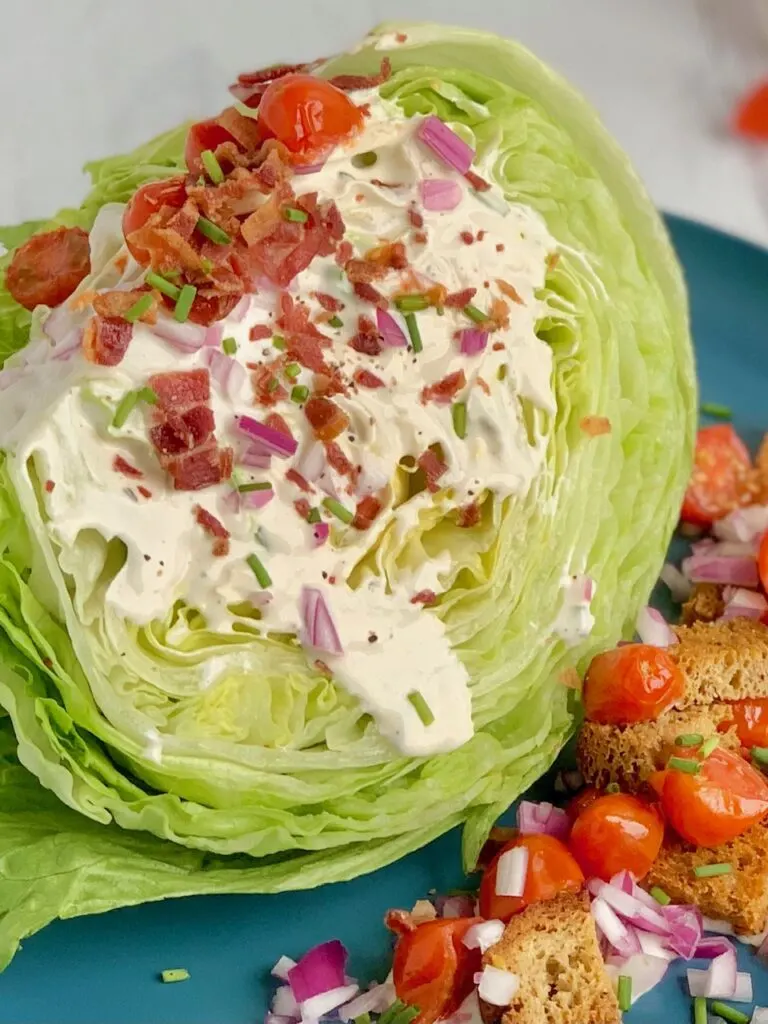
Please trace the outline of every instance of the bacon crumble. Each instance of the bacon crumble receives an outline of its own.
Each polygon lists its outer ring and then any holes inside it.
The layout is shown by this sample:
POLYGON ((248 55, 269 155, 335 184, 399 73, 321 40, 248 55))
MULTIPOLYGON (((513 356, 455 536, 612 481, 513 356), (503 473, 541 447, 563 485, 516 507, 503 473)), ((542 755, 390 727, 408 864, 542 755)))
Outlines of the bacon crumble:
POLYGON ((193 510, 198 524, 213 538, 212 552, 215 557, 222 557, 228 554, 230 549, 230 533, 218 519, 200 505, 195 505, 193 510))

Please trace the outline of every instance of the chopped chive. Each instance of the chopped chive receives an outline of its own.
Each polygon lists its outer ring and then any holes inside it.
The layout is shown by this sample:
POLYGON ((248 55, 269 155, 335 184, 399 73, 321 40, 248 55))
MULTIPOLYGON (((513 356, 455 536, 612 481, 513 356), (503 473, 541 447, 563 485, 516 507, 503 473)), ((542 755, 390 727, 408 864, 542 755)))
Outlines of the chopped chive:
POLYGON ((418 715, 423 725, 428 726, 434 722, 435 717, 429 705, 420 691, 416 690, 409 693, 407 698, 418 715))
POLYGON ((407 313, 404 318, 411 342, 412 349, 414 353, 420 353, 423 349, 423 345, 417 321, 414 313, 407 313))
POLYGON ((420 1012, 418 1008, 410 1006, 405 1006, 394 1018, 393 1024, 411 1024, 419 1014, 420 1012))
POLYGON ((745 1013, 716 1000, 711 1003, 711 1007, 712 1012, 731 1024, 749 1024, 750 1020, 750 1016, 745 1013))
POLYGON ((338 315, 335 315, 329 319, 328 323, 330 327, 336 328, 340 328, 343 326, 343 322, 338 315))
POLYGON ((151 271, 146 274, 145 281, 151 287, 171 298, 175 300, 179 298, 180 288, 165 277, 155 272, 151 271))
POLYGON ((455 402, 452 406, 452 421, 455 434, 461 439, 465 439, 467 432, 467 408, 465 402, 455 402))
POLYGON ((713 736, 705 740, 703 744, 702 744, 699 752, 702 759, 706 759, 719 745, 719 737, 713 736))
POLYGON ((624 975, 620 975, 618 979, 618 999, 619 1007, 622 1012, 626 1012, 631 1008, 632 1000, 632 980, 630 976, 624 975))
POLYGON ((158 401, 157 393, 151 388, 147 386, 144 386, 138 390, 138 400, 150 405, 156 405, 158 401))
POLYGON ((319 509, 312 507, 307 516, 307 522, 311 524, 315 524, 321 522, 321 515, 319 509))
POLYGON ((306 223, 308 219, 308 215, 305 211, 292 207, 283 207, 283 217, 288 221, 294 223, 306 223))
POLYGON ((285 338, 280 335, 274 335, 272 339, 272 345, 276 348, 281 351, 285 350, 286 346, 285 338))
POLYGON ((761 765, 768 765, 768 747, 753 747, 751 750, 751 757, 761 765))
POLYGON ((125 394, 118 404, 115 411, 112 422, 112 426, 116 429, 122 428, 125 424, 138 402, 142 401, 148 404, 156 404, 157 400, 157 395, 151 388, 143 387, 143 388, 130 391, 125 394))
POLYGON ((291 363, 286 366, 284 372, 287 377, 294 379, 300 375, 301 369, 300 365, 296 363, 291 363))
POLYGON ((612 794, 616 794, 620 792, 620 788, 619 783, 613 782, 606 785, 606 793, 612 794))
POLYGON ((488 319, 487 315, 477 307, 471 304, 467 304, 463 310, 464 314, 474 322, 479 324, 487 321, 488 319))
POLYGON ((354 518, 354 514, 349 510, 338 500, 331 498, 325 498, 322 502, 323 507, 333 514, 338 519, 346 524, 351 524, 354 518))
POLYGON ((671 898, 663 889, 654 886, 650 890, 650 894, 656 902, 663 906, 668 906, 671 902, 671 898))
POLYGON ((378 1024, 392 1024, 398 1015, 400 1013, 406 1008, 406 1004, 397 998, 394 1003, 380 1016, 378 1024))
POLYGON ((272 490, 272 483, 267 481, 265 482, 250 482, 236 486, 239 493, 247 493, 261 491, 272 490))
POLYGON ((292 401, 298 404, 303 404, 309 396, 309 388, 305 385, 295 385, 291 390, 290 396, 292 401))
POLYGON ((444 306, 440 305, 439 305, 435 307, 436 314, 441 317, 445 315, 445 310, 444 306))
POLYGON ((206 274, 210 274, 213 269, 213 262, 206 257, 201 257, 200 262, 201 270, 206 274))
POLYGON ((353 156, 351 161, 353 166, 360 168, 370 167, 376 164, 378 159, 377 153, 373 151, 367 151, 353 156))
POLYGON ((732 419, 732 410, 728 406, 717 403, 701 403, 700 410, 702 414, 714 418, 728 420, 732 419))
POLYGON ((174 318, 179 322, 186 322, 197 292, 196 287, 190 284, 185 284, 181 289, 174 310, 174 318))
POLYGON ((263 589, 265 589, 272 584, 271 578, 266 568, 256 554, 252 554, 247 557, 246 561, 263 589))
POLYGON ((172 269, 164 272, 164 277, 168 278, 172 280, 174 279, 178 280, 181 276, 181 271, 178 269, 172 269))
POLYGON ((233 356, 237 351, 237 343, 234 337, 227 337, 222 340, 222 350, 226 355, 233 356))
POLYGON ((694 759, 688 759, 673 756, 669 758, 667 765, 670 768, 675 769, 688 774, 699 774, 701 767, 701 763, 694 759))
POLYGON ((702 734, 693 733, 691 734, 685 734, 677 737, 674 743, 678 746, 687 747, 693 747, 698 746, 703 742, 704 738, 702 734))
POLYGON ((729 863, 717 863, 715 864, 701 865, 694 867, 694 875, 699 878, 704 878, 715 877, 732 873, 732 865, 729 863))
POLYGON ((371 1024, 371 1020, 370 1013, 365 1012, 354 1018, 354 1024, 371 1024))
POLYGON ((200 217, 197 222, 196 229, 197 230, 215 244, 224 245, 229 244, 231 240, 230 236, 220 227, 205 217, 200 217))
POLYGON ((273 392, 277 390, 279 386, 279 382, 277 378, 273 376, 267 383, 266 387, 268 392, 273 392))
POLYGON ((502 364, 498 369, 496 374, 498 381, 503 381, 507 378, 508 370, 507 364, 502 364))
POLYGON ((427 309, 430 304, 428 299, 423 295, 416 294, 401 296, 395 299, 395 304, 399 311, 406 313, 421 311, 427 309))
POLYGON ((164 983, 173 983, 185 981, 190 978, 189 972, 183 968, 177 969, 166 969, 161 972, 161 978, 164 983))
POLYGON ((154 299, 151 293, 146 293, 139 298, 136 302, 132 304, 124 314, 122 318, 130 323, 138 321, 152 306, 154 299))
POLYGON ((696 997, 693 1002, 694 1014, 694 1024, 708 1024, 707 1002, 705 998, 701 997, 696 997))
POLYGON ((209 150, 204 150, 201 154, 201 160, 209 177, 214 184, 221 184, 224 180, 224 173, 213 151, 209 150))

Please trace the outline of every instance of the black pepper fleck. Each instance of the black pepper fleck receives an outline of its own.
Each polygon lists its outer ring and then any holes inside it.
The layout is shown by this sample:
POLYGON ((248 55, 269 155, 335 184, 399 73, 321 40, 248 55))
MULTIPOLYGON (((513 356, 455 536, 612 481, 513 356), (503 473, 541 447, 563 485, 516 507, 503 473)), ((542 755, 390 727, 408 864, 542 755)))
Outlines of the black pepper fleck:
POLYGON ((372 644, 377 642, 378 641, 378 637, 376 633, 372 632, 371 631, 368 635, 368 642, 372 644))

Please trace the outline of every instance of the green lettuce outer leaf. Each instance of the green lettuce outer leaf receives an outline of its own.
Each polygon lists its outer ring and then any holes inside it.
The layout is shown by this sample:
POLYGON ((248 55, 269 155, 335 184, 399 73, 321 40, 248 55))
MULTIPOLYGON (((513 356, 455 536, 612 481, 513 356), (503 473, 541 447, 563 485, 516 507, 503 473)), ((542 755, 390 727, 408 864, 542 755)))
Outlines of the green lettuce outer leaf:
MULTIPOLYGON (((13 724, 18 761, 8 756, 0 788, 0 965, 22 937, 53 918, 193 892, 279 891, 349 878, 393 860, 463 821, 465 864, 472 865, 494 818, 549 765, 573 729, 576 711, 558 677, 628 632, 658 573, 678 511, 693 448, 696 394, 683 281, 662 223, 623 155, 582 98, 520 46, 483 33, 411 24, 381 26, 358 51, 327 64, 324 74, 372 72, 386 40, 404 31, 409 41, 389 51, 396 73, 380 93, 408 116, 435 112, 493 160, 492 175, 510 199, 538 210, 562 248, 546 282, 551 315, 539 330, 553 348, 558 411, 548 430, 548 470, 527 495, 469 534, 428 515, 401 547, 386 539, 372 556, 387 565, 449 549, 458 573, 438 611, 471 675, 476 736, 462 749, 433 759, 395 758, 350 698, 310 671, 296 648, 245 633, 225 639, 208 631, 191 609, 170 610, 168 621, 139 630, 104 611, 103 589, 120 564, 120 551, 96 536, 83 537, 69 550, 55 550, 43 520, 34 475, 11 459, 0 460, 0 701, 13 724), (580 566, 598 581, 595 632, 573 651, 549 634, 564 566, 580 566), (197 666, 235 643, 245 666, 212 696, 184 692, 197 666), (148 707, 163 717, 164 732, 172 736, 159 765, 148 759, 140 738, 148 707), (597 413, 610 416, 611 436, 590 440, 579 427, 583 416, 597 413), (24 850, 24 884, 18 884, 12 854, 24 850), (6 787, 19 795, 3 804, 6 787)), ((141 182, 173 174, 181 165, 185 125, 130 154, 88 165, 95 185, 80 209, 4 236, 15 245, 39 227, 74 222, 88 228, 103 203, 125 201, 141 182)), ((0 360, 26 343, 30 319, 0 286, 0 360)))

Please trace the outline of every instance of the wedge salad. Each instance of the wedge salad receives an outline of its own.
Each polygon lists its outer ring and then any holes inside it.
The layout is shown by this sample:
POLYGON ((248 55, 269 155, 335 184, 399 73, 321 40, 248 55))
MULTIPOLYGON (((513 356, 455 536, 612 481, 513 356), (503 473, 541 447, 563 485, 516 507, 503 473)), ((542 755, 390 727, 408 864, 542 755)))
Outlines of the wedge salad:
POLYGON ((7 962, 21 937, 53 918, 183 893, 300 889, 374 870, 462 823, 467 864, 473 864, 498 814, 548 767, 573 729, 578 700, 568 685, 594 654, 630 630, 660 567, 688 475, 696 400, 684 287, 665 229, 625 159, 585 103, 523 48, 487 34, 429 25, 387 26, 370 34, 353 53, 320 63, 275 66, 240 76, 221 114, 168 132, 132 153, 88 165, 94 186, 82 205, 48 221, 4 229, 0 317, 0 688, 8 781, 30 795, 5 813, 39 880, 53 872, 49 852, 35 847, 35 810, 83 856, 68 884, 13 889, 0 922, 0 962, 7 962), (121 851, 121 886, 83 877, 102 846, 121 851))

